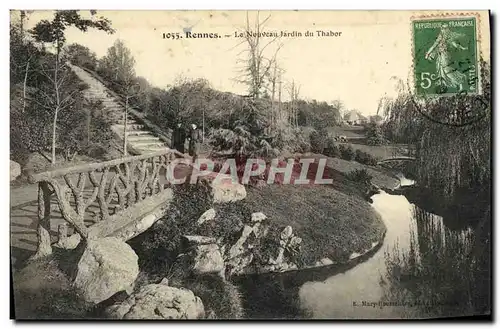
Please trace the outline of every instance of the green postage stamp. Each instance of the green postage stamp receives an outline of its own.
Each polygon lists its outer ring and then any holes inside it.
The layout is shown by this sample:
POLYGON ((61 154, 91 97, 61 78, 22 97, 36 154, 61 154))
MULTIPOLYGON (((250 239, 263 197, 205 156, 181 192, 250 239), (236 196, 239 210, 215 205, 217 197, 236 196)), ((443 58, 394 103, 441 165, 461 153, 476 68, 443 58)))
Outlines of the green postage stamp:
POLYGON ((468 17, 458 16, 456 17, 432 17, 412 20, 414 73, 415 91, 417 95, 425 96, 452 95, 460 93, 478 94, 480 90, 480 81, 478 51, 477 24, 477 18, 473 16, 468 17))

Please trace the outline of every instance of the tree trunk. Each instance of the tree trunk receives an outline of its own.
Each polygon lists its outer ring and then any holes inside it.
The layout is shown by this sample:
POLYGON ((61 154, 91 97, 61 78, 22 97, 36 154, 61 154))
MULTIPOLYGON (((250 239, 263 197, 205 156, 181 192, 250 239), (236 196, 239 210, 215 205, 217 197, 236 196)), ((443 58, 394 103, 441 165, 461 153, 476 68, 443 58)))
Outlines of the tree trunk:
POLYGON ((123 152, 124 156, 127 156, 127 134, 128 116, 128 96, 126 96, 125 102, 124 117, 124 121, 123 140, 123 152))
POLYGON ((90 133, 91 125, 91 120, 92 110, 93 109, 89 108, 87 114, 87 146, 91 145, 90 144, 90 143, 91 135, 90 137, 91 131, 90 133))
POLYGON ((48 183, 44 182, 40 182, 38 188, 38 225, 37 232, 38 244, 36 254, 31 258, 36 259, 41 258, 52 254, 50 231, 50 225, 51 199, 51 193, 48 186, 48 183))
POLYGON ((23 87, 23 105, 22 112, 24 112, 26 107, 26 94, 27 82, 29 67, 30 61, 30 57, 29 57, 26 64, 26 68, 24 80, 23 87))
POLYGON ((52 152, 51 163, 54 164, 56 163, 56 134, 57 120, 59 109, 57 106, 56 108, 53 121, 52 141, 52 152))
POLYGON ((59 42, 60 41, 57 41, 57 50, 55 67, 54 74, 54 85, 56 97, 56 107, 54 115, 53 123, 52 140, 52 164, 56 164, 56 136, 57 118, 59 110, 60 102, 59 90, 58 83, 59 58, 60 49, 59 42))

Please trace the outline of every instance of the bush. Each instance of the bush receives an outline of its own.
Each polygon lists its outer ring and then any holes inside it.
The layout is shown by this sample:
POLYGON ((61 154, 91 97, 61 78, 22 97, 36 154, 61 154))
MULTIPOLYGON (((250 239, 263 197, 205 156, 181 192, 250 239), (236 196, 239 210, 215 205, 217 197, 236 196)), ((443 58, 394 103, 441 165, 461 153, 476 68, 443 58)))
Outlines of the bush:
POLYGON ((373 177, 370 175, 366 169, 356 169, 346 174, 346 175, 350 180, 361 183, 366 184, 371 184, 371 181, 373 177))
POLYGON ((141 268, 149 274, 160 273, 165 271, 177 259, 182 235, 187 235, 195 233, 197 228, 197 221, 202 214, 213 206, 213 192, 209 182, 205 180, 201 180, 196 184, 190 184, 176 185, 174 188, 174 196, 168 213, 148 230, 128 242, 132 247, 139 257, 141 268))
POLYGON ((240 292, 236 286, 220 277, 215 275, 205 275, 201 276, 186 278, 180 282, 179 286, 190 290, 201 299, 205 308, 206 317, 210 319, 241 319, 244 315, 244 311, 240 292))
POLYGON ((326 146, 326 142, 325 135, 321 133, 323 132, 321 131, 317 132, 319 131, 313 130, 310 135, 310 139, 311 151, 315 153, 319 153, 321 154, 323 153, 326 146))
POLYGON ((324 151, 324 154, 330 157, 335 157, 337 158, 341 156, 341 154, 340 149, 335 140, 333 137, 329 137, 327 141, 327 143, 326 147, 324 151))
POLYGON ((239 237, 240 233, 244 226, 245 221, 250 221, 252 212, 248 208, 243 201, 225 203, 214 206, 216 212, 216 216, 213 220, 203 223, 199 228, 196 233, 200 235, 209 236, 222 239, 224 244, 228 244, 233 245, 239 237))
POLYGON ((307 130, 299 128, 292 128, 288 129, 279 129, 274 137, 272 141, 272 145, 278 149, 292 153, 305 153, 311 151, 310 134, 307 130))
POLYGON ((355 159, 355 152, 352 146, 350 145, 342 145, 342 143, 339 147, 341 158, 345 160, 351 161, 355 159))
POLYGON ((31 262, 25 267, 13 275, 14 300, 16 319, 82 319, 86 318, 92 309, 92 305, 84 301, 79 294, 71 284, 69 277, 62 271, 57 262, 53 259, 43 259, 31 262))
POLYGON ((355 153, 355 161, 356 161, 363 164, 370 165, 375 165, 377 164, 377 160, 370 154, 366 152, 362 151, 358 149, 355 153))

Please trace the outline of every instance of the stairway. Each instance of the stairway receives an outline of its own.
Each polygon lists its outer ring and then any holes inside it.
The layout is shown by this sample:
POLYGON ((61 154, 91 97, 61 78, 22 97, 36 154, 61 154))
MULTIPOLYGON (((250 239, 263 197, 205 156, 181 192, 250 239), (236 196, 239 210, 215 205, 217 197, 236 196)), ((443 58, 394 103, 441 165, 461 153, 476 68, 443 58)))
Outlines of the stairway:
POLYGON ((105 85, 91 74, 85 70, 72 64, 68 64, 69 66, 80 79, 90 87, 84 91, 84 97, 89 100, 102 101, 106 113, 113 123, 111 128, 116 135, 123 141, 125 133, 127 137, 127 148, 129 153, 136 155, 151 153, 170 149, 167 146, 169 142, 168 138, 159 133, 159 128, 150 123, 143 117, 141 113, 131 108, 128 109, 127 124, 127 128, 124 132, 124 107, 121 103, 105 85))

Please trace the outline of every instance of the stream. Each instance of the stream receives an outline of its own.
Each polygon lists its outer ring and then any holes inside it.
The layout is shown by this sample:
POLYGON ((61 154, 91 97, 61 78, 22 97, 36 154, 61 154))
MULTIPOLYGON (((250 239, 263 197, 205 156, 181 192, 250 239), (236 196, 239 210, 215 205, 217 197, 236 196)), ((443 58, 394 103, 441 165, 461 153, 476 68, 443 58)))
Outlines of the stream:
MULTIPOLYGON (((415 305, 408 304, 408 299, 393 298, 403 294, 397 289, 391 289, 391 277, 396 274, 388 269, 387 258, 399 255, 413 255, 414 264, 422 264, 423 257, 425 266, 431 266, 431 272, 438 262, 442 262, 442 257, 449 257, 450 252, 464 252, 469 247, 473 231, 469 228, 452 232, 444 226, 442 217, 424 211, 409 202, 404 195, 395 195, 381 191, 372 196, 372 206, 381 216, 387 229, 382 246, 370 254, 363 257, 356 263, 349 266, 332 266, 283 274, 276 274, 271 277, 255 277, 243 284, 243 289, 249 298, 248 318, 302 318, 325 319, 381 319, 419 317, 415 305), (446 251, 448 239, 452 250, 446 251)), ((413 185, 414 181, 401 177, 401 186, 413 185)), ((412 300, 418 303, 432 303, 432 297, 427 300, 412 300)), ((429 287, 428 291, 432 292, 435 287, 429 287)))

